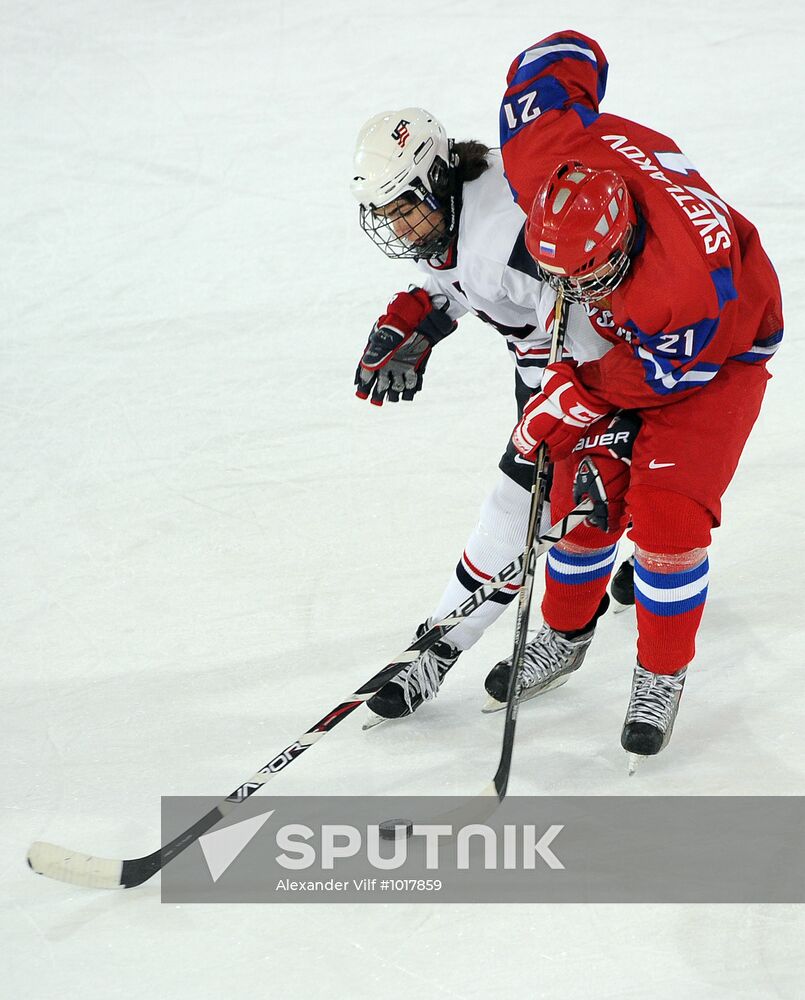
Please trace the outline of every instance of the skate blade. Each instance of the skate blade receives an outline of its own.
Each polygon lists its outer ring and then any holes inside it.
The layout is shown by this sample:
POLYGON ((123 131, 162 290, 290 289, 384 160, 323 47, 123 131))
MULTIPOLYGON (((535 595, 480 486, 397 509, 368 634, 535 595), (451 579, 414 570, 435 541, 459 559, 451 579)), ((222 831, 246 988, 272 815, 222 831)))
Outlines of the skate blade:
POLYGON ((362 725, 362 731, 367 731, 377 727, 383 723, 392 721, 376 714, 368 709, 369 717, 362 725))
POLYGON ((482 713, 487 714, 496 712, 506 708, 506 702, 500 702, 488 694, 487 700, 481 708, 482 713))
MULTIPOLYGON (((556 678, 544 687, 538 691, 528 691, 520 696, 519 702, 520 704, 541 696, 565 684, 569 680, 570 674, 575 671, 571 671, 556 678)), ((482 706, 481 711, 486 714, 496 712, 506 708, 506 702, 500 702, 488 694, 486 703, 482 706)))
POLYGON ((613 598, 612 601, 612 613, 617 615, 627 611, 633 610, 635 606, 634 604, 622 604, 618 602, 613 598))
POLYGON ((628 753, 628 775, 631 776, 635 773, 640 763, 645 759, 644 755, 632 753, 628 753))

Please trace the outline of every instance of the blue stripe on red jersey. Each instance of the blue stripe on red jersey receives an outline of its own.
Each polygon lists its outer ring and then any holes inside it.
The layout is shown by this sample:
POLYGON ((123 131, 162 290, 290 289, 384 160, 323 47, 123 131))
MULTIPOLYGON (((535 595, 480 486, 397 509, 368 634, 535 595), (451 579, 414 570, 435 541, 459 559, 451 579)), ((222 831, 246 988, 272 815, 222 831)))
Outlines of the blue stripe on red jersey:
POLYGON ((662 396, 694 388, 706 384, 713 379, 719 370, 720 365, 702 362, 684 367, 661 358, 635 343, 634 347, 636 355, 643 365, 646 383, 653 391, 662 396))
POLYGON ((550 66, 563 60, 572 59, 591 62, 596 69, 596 93, 600 104, 607 89, 607 75, 609 67, 602 51, 600 64, 594 49, 581 38, 576 35, 551 35, 522 52, 515 60, 517 70, 509 82, 509 88, 516 87, 528 80, 533 80, 550 66))
POLYGON ((624 325, 634 334, 632 349, 643 367, 647 385, 660 396, 691 389, 709 382, 718 372, 719 364, 694 361, 711 341, 719 325, 719 320, 707 318, 695 324, 672 331, 650 334, 640 330, 633 322, 629 321, 624 325))
POLYGON ((634 334, 633 341, 656 356, 665 371, 691 363, 705 350, 712 340, 719 326, 719 319, 704 318, 697 323, 674 330, 650 334, 641 330, 630 320, 624 326, 634 334))
MULTIPOLYGON (((569 36, 552 36, 523 52, 516 60, 518 68, 508 87, 516 87, 520 84, 535 78, 552 64, 567 59, 587 59, 597 66, 597 57, 592 48, 580 39, 569 36)), ((605 89, 608 67, 605 62, 602 70, 603 84, 599 83, 598 99, 601 100, 605 89)))
POLYGON ((586 128, 599 119, 600 115, 599 114, 583 104, 575 103, 569 106, 580 118, 583 126, 586 128))
POLYGON ((757 340, 749 351, 733 356, 731 360, 735 360, 747 363, 762 363, 767 361, 775 354, 781 343, 783 338, 783 331, 782 329, 768 337, 757 340))
POLYGON ((727 267, 723 267, 710 272, 710 277, 717 293, 719 310, 720 312, 726 302, 734 300, 738 298, 738 294, 734 286, 731 268, 727 267))

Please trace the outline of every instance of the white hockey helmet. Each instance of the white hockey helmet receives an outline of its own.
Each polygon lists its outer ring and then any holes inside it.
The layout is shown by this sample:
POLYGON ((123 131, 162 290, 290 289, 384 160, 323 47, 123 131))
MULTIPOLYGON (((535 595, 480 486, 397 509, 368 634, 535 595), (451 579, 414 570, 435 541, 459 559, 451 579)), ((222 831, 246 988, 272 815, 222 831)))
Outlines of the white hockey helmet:
POLYGON ((351 187, 353 195, 366 208, 381 207, 409 192, 423 200, 428 193, 438 198, 446 194, 450 156, 450 145, 444 128, 436 118, 424 109, 411 107, 377 114, 364 124, 358 135, 354 160, 354 174, 351 187))
POLYGON ((437 256, 446 250, 452 239, 455 209, 452 144, 440 122, 423 108, 410 107, 395 111, 382 112, 369 119, 360 130, 356 145, 351 191, 360 204, 361 226, 388 256, 423 258, 437 256), (414 245, 395 238, 381 216, 373 212, 405 196, 421 203, 423 212, 439 209, 444 220, 432 238, 414 245))

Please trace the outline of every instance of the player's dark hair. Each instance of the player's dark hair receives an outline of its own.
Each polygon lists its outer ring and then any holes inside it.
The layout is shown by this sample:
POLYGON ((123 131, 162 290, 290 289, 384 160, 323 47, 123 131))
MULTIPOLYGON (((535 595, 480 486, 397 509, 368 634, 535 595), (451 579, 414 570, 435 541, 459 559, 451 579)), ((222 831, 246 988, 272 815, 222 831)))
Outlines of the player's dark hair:
POLYGON ((457 177, 460 183, 470 182, 481 176, 489 166, 488 155, 491 149, 484 144, 475 140, 469 140, 454 143, 452 152, 458 157, 457 177))

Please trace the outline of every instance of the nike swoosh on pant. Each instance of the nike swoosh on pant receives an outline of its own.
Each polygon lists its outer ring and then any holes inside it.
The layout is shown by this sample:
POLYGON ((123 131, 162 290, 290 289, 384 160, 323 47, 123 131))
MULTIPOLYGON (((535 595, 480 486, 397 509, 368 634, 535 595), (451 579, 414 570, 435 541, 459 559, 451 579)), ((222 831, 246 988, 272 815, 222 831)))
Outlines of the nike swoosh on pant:
POLYGON ((650 462, 648 468, 654 470, 664 468, 673 467, 677 463, 659 463, 652 459, 650 462))

